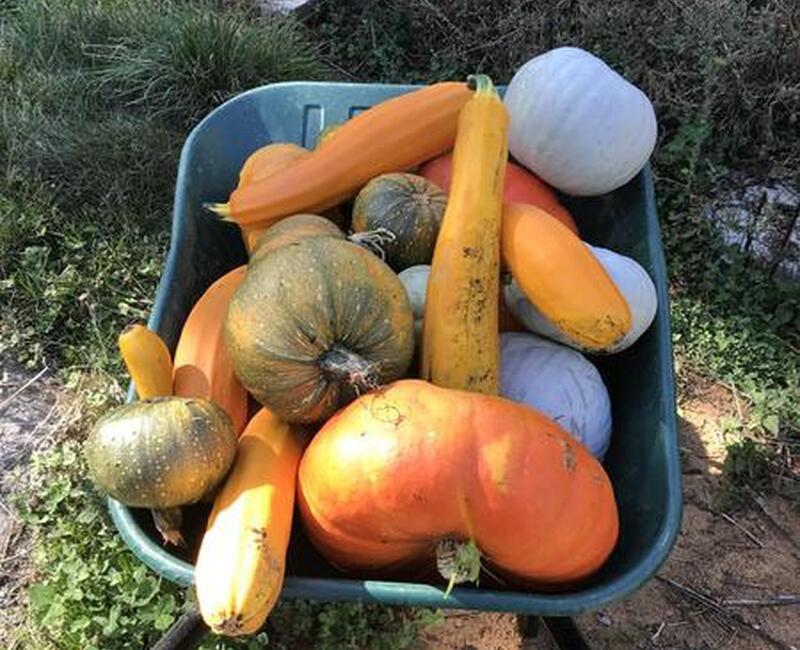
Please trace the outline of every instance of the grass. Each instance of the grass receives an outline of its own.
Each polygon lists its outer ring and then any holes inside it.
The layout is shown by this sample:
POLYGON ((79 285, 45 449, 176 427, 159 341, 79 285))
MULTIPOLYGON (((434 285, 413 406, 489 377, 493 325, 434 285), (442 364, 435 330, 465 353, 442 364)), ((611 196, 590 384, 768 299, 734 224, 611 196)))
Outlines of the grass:
POLYGON ((178 152, 187 130, 212 107, 247 86, 318 74, 313 47, 304 39, 296 23, 286 18, 257 18, 241 9, 220 9, 220 3, 70 1, 34 0, 5 9, 0 30, 0 265, 3 281, 2 345, 33 365, 48 359, 62 367, 81 365, 120 371, 112 341, 125 322, 146 317, 165 251, 178 152))
MULTIPOLYGON (((35 456, 25 476, 19 509, 32 536, 34 578, 25 627, 6 646, 45 649, 146 647, 180 614, 189 596, 143 570, 112 530, 101 502, 87 484, 77 443, 94 417, 122 398, 124 379, 115 348, 116 334, 129 321, 147 316, 167 246, 171 196, 179 148, 188 130, 207 111, 242 88, 284 79, 321 77, 398 82, 425 82, 485 71, 502 83, 530 56, 560 44, 576 44, 596 52, 648 92, 659 114, 660 134, 654 165, 672 288, 672 323, 677 353, 696 371, 734 386, 747 402, 747 421, 736 424, 746 438, 732 445, 724 469, 733 508, 746 486, 768 489, 767 468, 779 463, 781 445, 796 444, 800 430, 800 297, 796 286, 781 286, 741 255, 722 246, 701 211, 722 186, 728 170, 763 171, 797 180, 800 146, 796 120, 800 110, 800 8, 773 0, 699 0, 684 10, 682 3, 595 3, 588 0, 527 2, 427 1, 380 3, 375 0, 320 0, 301 23, 256 11, 250 2, 153 0, 31 0, 0 3, 0 350, 36 366, 46 362, 59 368, 82 411, 55 449, 35 456)), ((284 603, 276 610, 270 647, 409 648, 432 615, 426 611, 334 604, 284 603)), ((262 636, 236 644, 209 639, 204 648, 257 648, 267 642, 262 636)))

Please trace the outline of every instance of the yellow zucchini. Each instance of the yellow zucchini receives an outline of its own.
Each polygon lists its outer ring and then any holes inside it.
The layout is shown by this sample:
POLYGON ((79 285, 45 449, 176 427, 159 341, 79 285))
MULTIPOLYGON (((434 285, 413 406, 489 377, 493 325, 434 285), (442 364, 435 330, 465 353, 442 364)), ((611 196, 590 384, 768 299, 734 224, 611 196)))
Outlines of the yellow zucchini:
MULTIPOLYGON (((170 353, 166 345, 157 333, 139 324, 135 324, 126 328, 118 338, 118 345, 122 359, 126 366, 140 400, 156 397, 172 396, 172 381, 173 365, 170 353)), ((152 509, 151 513, 156 527, 166 542, 175 545, 180 545, 184 543, 180 530, 182 523, 182 513, 179 507, 162 509, 152 509)))
POLYGON ((196 563, 196 588, 201 613, 205 622, 215 633, 230 636, 240 636, 257 632, 276 603, 282 587, 285 571, 285 559, 291 530, 297 472, 301 451, 299 442, 287 424, 266 409, 262 409, 251 419, 239 440, 236 459, 233 467, 214 503, 196 563))
POLYGON ((133 381, 140 399, 147 399, 153 397, 168 396, 172 394, 172 361, 170 353, 164 342, 156 333, 141 325, 135 324, 125 329, 118 339, 118 345, 123 360, 133 381))
POLYGON ((504 209, 502 240, 502 255, 524 295, 557 329, 584 349, 596 351, 605 350, 622 340, 632 327, 632 315, 626 299, 594 254, 575 233, 544 211, 534 206, 522 204, 508 204, 504 209))
POLYGON ((423 326, 422 377, 441 387, 495 394, 499 391, 499 355, 498 308, 500 240, 504 178, 507 158, 508 114, 489 78, 478 74, 475 78, 476 92, 460 112, 453 158, 451 186, 446 209, 434 252, 428 284, 423 326))

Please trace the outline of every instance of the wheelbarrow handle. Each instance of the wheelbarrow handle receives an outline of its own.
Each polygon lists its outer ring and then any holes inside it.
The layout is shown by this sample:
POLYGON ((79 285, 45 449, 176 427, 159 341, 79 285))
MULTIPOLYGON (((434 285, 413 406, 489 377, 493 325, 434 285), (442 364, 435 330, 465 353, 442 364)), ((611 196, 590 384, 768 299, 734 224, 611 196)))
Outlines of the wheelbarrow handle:
POLYGON ((206 636, 209 630, 197 608, 193 606, 177 619, 156 644, 150 650, 194 650, 206 636))

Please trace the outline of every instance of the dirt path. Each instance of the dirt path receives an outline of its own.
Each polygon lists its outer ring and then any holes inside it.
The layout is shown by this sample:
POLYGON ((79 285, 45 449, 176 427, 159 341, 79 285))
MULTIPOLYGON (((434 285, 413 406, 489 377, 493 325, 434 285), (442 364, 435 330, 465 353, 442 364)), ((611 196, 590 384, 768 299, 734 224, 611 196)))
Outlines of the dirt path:
POLYGON ((0 357, 0 467, 3 471, 0 475, 0 647, 7 647, 4 636, 23 621, 17 620, 22 612, 15 606, 22 596, 22 590, 26 581, 21 576, 26 572, 27 542, 21 522, 16 518, 9 502, 13 487, 13 469, 26 462, 32 452, 48 442, 56 420, 59 387, 47 369, 32 371, 23 368, 6 358, 0 357))
MULTIPOLYGON (((684 511, 681 531, 671 556, 655 578, 629 600, 577 618, 577 623, 594 650, 642 650, 676 648, 687 650, 751 650, 800 648, 800 604, 769 607, 750 605, 718 605, 724 601, 762 601, 784 594, 800 595, 800 515, 780 496, 763 500, 764 510, 757 506, 727 518, 712 507, 712 498, 718 488, 726 444, 732 442, 723 435, 722 418, 738 413, 735 397, 724 387, 692 379, 691 388, 683 390, 680 401, 681 425, 680 434, 684 487, 684 511)), ((421 648, 428 650, 548 650, 554 647, 543 632, 535 640, 522 640, 514 615, 456 612, 428 631, 421 648)))

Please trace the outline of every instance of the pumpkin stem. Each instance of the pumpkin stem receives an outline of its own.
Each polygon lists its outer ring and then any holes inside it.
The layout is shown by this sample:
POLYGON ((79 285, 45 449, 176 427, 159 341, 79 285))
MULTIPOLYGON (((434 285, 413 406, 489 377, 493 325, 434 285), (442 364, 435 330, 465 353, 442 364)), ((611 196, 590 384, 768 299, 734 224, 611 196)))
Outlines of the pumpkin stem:
POLYGON ((235 221, 231 216, 231 212, 229 203, 204 203, 203 207, 213 212, 224 221, 235 222, 235 221))
POLYGON ((444 595, 445 599, 449 596, 454 586, 466 582, 473 582, 477 585, 481 567, 481 556, 480 551, 473 540, 462 541, 449 536, 438 540, 436 547, 436 555, 437 569, 442 577, 449 582, 444 595))
POLYGON ((379 227, 378 229, 353 234, 349 236, 349 240, 369 250, 378 256, 383 261, 385 261, 386 254, 383 247, 389 243, 393 243, 396 239, 396 234, 384 227, 379 227))
POLYGON ((468 88, 475 90, 475 94, 478 96, 486 96, 488 95, 500 98, 490 77, 484 74, 477 74, 473 75, 469 75, 467 79, 468 88))
POLYGON ((318 361, 318 366, 335 381, 348 383, 352 386, 357 394, 371 390, 378 387, 379 381, 377 374, 378 364, 367 360, 337 342, 332 345, 326 353, 322 355, 318 361))
POLYGON ((165 543, 180 546, 185 546, 185 542, 180 531, 183 517, 181 509, 177 506, 176 508, 158 509, 152 509, 151 512, 155 526, 161 535, 165 543))

